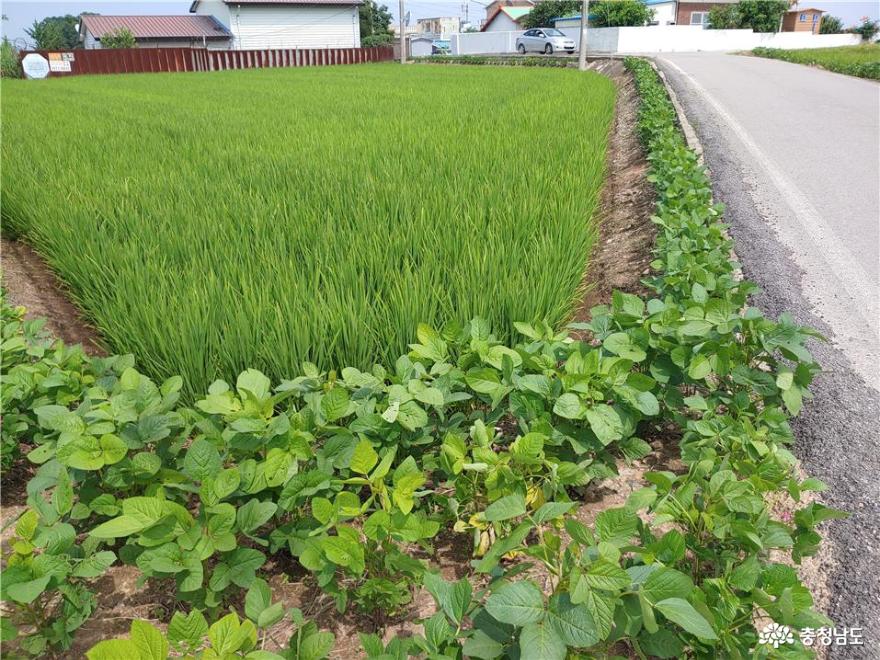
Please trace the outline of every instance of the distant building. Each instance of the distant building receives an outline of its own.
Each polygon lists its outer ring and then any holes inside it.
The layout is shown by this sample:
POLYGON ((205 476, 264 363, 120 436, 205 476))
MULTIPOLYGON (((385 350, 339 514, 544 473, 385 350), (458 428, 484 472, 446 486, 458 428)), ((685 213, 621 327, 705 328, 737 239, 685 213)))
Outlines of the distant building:
POLYGON ((461 30, 461 17, 433 17, 431 18, 421 18, 416 21, 420 33, 426 33, 436 35, 442 39, 448 39, 451 34, 459 33, 461 30))
POLYGON ((495 0, 486 5, 486 22, 488 18, 495 14, 498 9, 503 6, 512 7, 532 7, 536 4, 536 0, 495 0))
POLYGON ((229 48, 232 36, 227 28, 211 16, 172 15, 168 16, 131 16, 85 15, 80 18, 80 40, 86 49, 102 49, 101 39, 104 35, 123 29, 128 30, 134 37, 138 47, 145 48, 196 47, 229 48))
POLYGON ((677 0, 641 0, 647 5, 649 9, 653 11, 653 17, 648 25, 672 25, 676 24, 677 18, 677 0))
POLYGON ((482 32, 515 31, 520 31, 526 29, 522 24, 523 19, 531 12, 532 6, 500 6, 491 14, 487 14, 487 18, 481 29, 482 32))
POLYGON ((684 2, 680 1, 677 3, 676 24, 681 25, 701 26, 705 27, 709 25, 709 13, 713 6, 731 4, 737 4, 739 0, 714 0, 710 2, 684 2))
POLYGON ((810 32, 814 34, 819 34, 820 27, 823 10, 812 8, 798 9, 786 12, 783 17, 782 28, 782 32, 810 32))
POLYGON ((232 36, 231 47, 235 49, 306 48, 343 48, 360 47, 359 7, 363 0, 193 0, 189 12, 202 16, 213 16, 228 29, 232 36))

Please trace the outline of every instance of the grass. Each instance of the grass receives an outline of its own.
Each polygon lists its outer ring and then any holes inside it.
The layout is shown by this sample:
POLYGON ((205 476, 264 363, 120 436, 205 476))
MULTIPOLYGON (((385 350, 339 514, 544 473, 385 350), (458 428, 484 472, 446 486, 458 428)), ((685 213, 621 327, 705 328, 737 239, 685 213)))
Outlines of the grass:
POLYGON ((821 67, 831 71, 871 79, 880 79, 880 44, 863 44, 855 46, 848 46, 829 48, 787 50, 767 48, 757 48, 752 51, 755 55, 797 63, 821 67))
POLYGON ((288 375, 305 359, 327 368, 344 365, 364 367, 400 354, 421 321, 437 325, 483 315, 494 327, 512 332, 512 321, 544 317, 561 324, 572 310, 596 233, 592 220, 603 175, 605 146, 615 91, 607 79, 570 70, 360 65, 351 67, 66 78, 43 81, 3 81, 2 216, 4 227, 27 237, 72 290, 72 294, 117 352, 133 352, 153 377, 182 373, 190 391, 202 391, 209 381, 253 366, 276 378, 288 375))

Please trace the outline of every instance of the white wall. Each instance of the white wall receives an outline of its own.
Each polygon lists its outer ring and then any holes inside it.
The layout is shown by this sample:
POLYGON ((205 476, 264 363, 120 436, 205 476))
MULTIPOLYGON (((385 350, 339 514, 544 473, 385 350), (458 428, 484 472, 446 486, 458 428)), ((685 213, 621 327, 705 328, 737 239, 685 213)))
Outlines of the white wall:
MULTIPOLYGON (((588 51, 600 53, 645 53, 749 50, 759 46, 788 49, 803 48, 818 48, 860 44, 860 35, 845 34, 827 35, 815 35, 808 33, 755 33, 750 30, 708 30, 698 26, 650 26, 646 27, 590 28, 588 35, 588 51)), ((515 40, 523 31, 499 33, 466 33, 451 36, 452 54, 515 53, 515 40)), ((565 27, 560 30, 579 45, 580 29, 573 27, 565 27)))
POLYGON ((221 0, 201 0, 196 7, 195 14, 213 16, 216 18, 228 28, 230 27, 229 23, 230 17, 230 6, 221 0))
MULTIPOLYGON (((231 5, 228 26, 234 36, 233 48, 246 49, 291 48, 341 48, 360 47, 359 19, 357 5, 277 5, 231 5)), ((207 3, 201 2, 199 9, 207 3)))
POLYGON ((501 32, 521 30, 521 28, 519 24, 502 11, 498 13, 486 29, 485 32, 501 32))
POLYGON ((504 32, 481 32, 453 34, 450 38, 450 48, 453 55, 512 53, 516 51, 516 39, 523 34, 524 30, 504 32))

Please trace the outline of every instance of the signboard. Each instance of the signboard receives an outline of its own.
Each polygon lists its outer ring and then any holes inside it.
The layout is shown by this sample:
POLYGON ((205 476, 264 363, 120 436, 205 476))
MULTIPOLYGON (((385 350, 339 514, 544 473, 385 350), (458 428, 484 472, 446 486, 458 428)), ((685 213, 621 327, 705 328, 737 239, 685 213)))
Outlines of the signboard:
POLYGON ((71 54, 67 53, 49 53, 48 55, 50 72, 71 72, 71 61, 63 56, 71 54))
POLYGON ((47 77, 50 71, 49 61, 40 54, 32 53, 25 56, 22 60, 22 69, 25 76, 30 79, 42 79, 47 77))

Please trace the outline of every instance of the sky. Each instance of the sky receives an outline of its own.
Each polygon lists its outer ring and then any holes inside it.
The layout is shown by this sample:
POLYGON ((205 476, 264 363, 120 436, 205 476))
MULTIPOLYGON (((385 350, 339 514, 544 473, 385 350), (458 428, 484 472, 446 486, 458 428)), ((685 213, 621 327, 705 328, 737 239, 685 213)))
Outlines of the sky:
MULTIPOLYGON (((77 14, 87 11, 109 14, 186 14, 191 1, 147 0, 112 1, 104 0, 3 0, 2 11, 9 19, 2 24, 2 32, 12 40, 27 39, 24 30, 35 21, 51 15, 77 14)), ((465 16, 465 6, 471 21, 477 24, 485 15, 485 6, 490 0, 406 0, 406 10, 410 13, 411 23, 418 18, 440 16, 465 16)), ((843 19, 845 25, 856 24, 863 15, 875 19, 880 18, 880 2, 853 2, 841 0, 800 0, 801 8, 812 7, 823 9, 843 19)), ((380 0, 379 4, 386 4, 397 19, 398 0, 380 0)))

